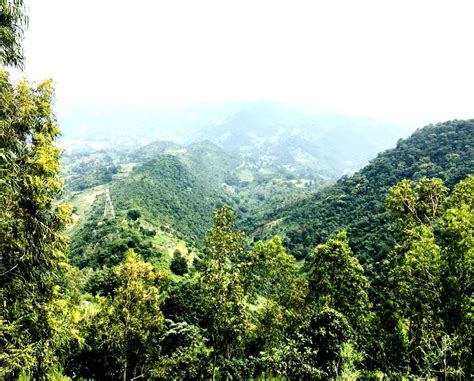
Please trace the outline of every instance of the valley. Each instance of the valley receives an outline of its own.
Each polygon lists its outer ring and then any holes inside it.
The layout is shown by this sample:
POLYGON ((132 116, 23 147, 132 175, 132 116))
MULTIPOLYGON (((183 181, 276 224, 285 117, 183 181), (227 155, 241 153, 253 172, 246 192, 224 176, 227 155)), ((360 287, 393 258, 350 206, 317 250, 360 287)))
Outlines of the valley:
POLYGON ((56 1, 0 0, 0 381, 179 380, 246 381, 280 380, 465 381, 474 379, 474 123, 472 112, 472 9, 466 4, 356 2, 190 2, 56 1))
MULTIPOLYGON (((325 147, 321 140, 334 141, 338 139, 328 126, 313 137, 313 144, 308 140, 295 140, 291 132, 288 141, 282 127, 274 129, 273 124, 291 125, 291 120, 302 128, 310 119, 300 115, 295 111, 281 110, 274 104, 255 104, 253 112, 248 112, 242 121, 242 112, 237 114, 225 125, 201 132, 198 136, 206 136, 217 142, 209 140, 184 145, 168 141, 156 141, 137 149, 106 150, 64 153, 62 159, 65 184, 64 201, 72 204, 74 224, 70 228, 73 247, 78 247, 75 243, 77 235, 94 221, 97 225, 104 216, 91 211, 102 206, 104 194, 110 191, 112 203, 117 211, 117 219, 125 218, 128 210, 137 210, 140 214, 140 222, 161 232, 166 225, 167 234, 179 241, 184 239, 190 245, 196 247, 202 245, 204 236, 210 227, 212 211, 223 205, 230 205, 237 213, 237 226, 243 226, 251 235, 256 226, 249 226, 248 221, 263 219, 266 213, 291 203, 334 182, 337 177, 349 171, 347 159, 334 156, 328 165, 327 155, 334 148, 325 147), (238 143, 230 137, 240 132, 247 140, 238 143), (304 121, 293 120, 297 114, 304 121), (264 128, 266 117, 270 127, 264 128), (228 140, 224 141, 222 136, 226 136, 228 140), (232 147, 226 141, 233 142, 232 147)), ((359 143, 360 157, 367 157, 365 144, 359 143)), ((168 245, 175 248, 175 241, 167 239, 168 245)), ((163 252, 163 246, 154 248, 163 252)), ((358 134, 354 127, 353 136, 358 134)))
MULTIPOLYGON (((441 374, 446 377, 470 375, 472 330, 471 307, 473 264, 474 120, 455 120, 422 127, 405 139, 391 138, 384 128, 363 139, 356 122, 349 128, 304 128, 305 135, 276 126, 272 118, 256 113, 238 113, 223 127, 201 133, 210 139, 184 143, 157 140, 141 146, 62 151, 52 143, 59 133, 48 107, 34 108, 42 125, 41 133, 22 135, 21 128, 39 128, 24 115, 25 124, 6 122, 4 136, 17 136, 1 158, 3 178, 0 243, 3 255, 0 273, 5 279, 0 295, 14 307, 6 309, 10 320, 22 315, 30 325, 27 331, 19 320, 6 331, 0 330, 0 344, 6 347, 0 357, 0 372, 19 375, 16 359, 30 366, 63 377, 177 379, 248 379, 268 375, 293 379, 382 379, 441 374), (55 349, 50 352, 40 347, 23 347, 14 340, 30 340, 32 334, 55 349), (38 363, 43 356, 53 363, 61 361, 63 371, 38 363), (47 316, 41 318, 31 296, 33 291, 36 295, 47 316), (380 152, 370 156, 372 143, 380 152), (249 128, 236 127, 237 119, 249 128), (341 153, 347 146, 350 156, 341 153), (441 357, 449 366, 441 367, 441 357)), ((48 84, 25 97, 34 103, 48 98, 48 84)), ((30 108, 16 105, 20 98, 8 96, 14 87, 4 90, 12 109, 27 113, 30 108)))
MULTIPOLYGON (((395 360, 397 350, 402 346, 403 334, 392 327, 398 319, 388 313, 387 298, 391 299, 391 269, 397 269, 395 254, 413 234, 403 231, 389 208, 389 194, 405 181, 432 186, 438 181, 450 188, 472 179, 474 164, 474 120, 443 122, 421 128, 406 139, 400 139, 394 147, 381 152, 360 169, 347 173, 345 157, 333 156, 330 166, 320 167, 324 161, 298 161, 300 153, 308 150, 306 141, 290 148, 295 155, 292 161, 288 160, 289 151, 285 151, 286 160, 282 161, 277 154, 282 148, 277 139, 267 138, 260 151, 235 144, 231 146, 208 140, 187 145, 158 140, 135 150, 112 151, 104 150, 63 155, 65 182, 64 200, 74 205, 74 222, 70 231, 70 262, 89 274, 90 292, 99 294, 103 278, 108 279, 110 270, 126 260, 131 249, 172 281, 169 297, 163 306, 166 315, 176 321, 193 321, 196 325, 206 327, 206 323, 186 315, 194 316, 199 307, 185 307, 200 293, 198 279, 209 271, 209 252, 214 250, 210 240, 218 222, 216 215, 227 209, 235 211, 235 227, 243 233, 226 232, 228 239, 234 234, 244 234, 246 242, 241 250, 249 250, 241 260, 252 262, 259 251, 276 250, 287 256, 278 259, 292 264, 292 272, 302 274, 311 284, 322 285, 329 269, 317 270, 313 264, 317 252, 327 246, 332 248, 328 253, 347 253, 362 278, 340 280, 359 283, 361 303, 372 310, 373 316, 384 316, 385 322, 375 323, 379 340, 371 342, 365 353, 373 364, 387 360, 380 357, 378 345, 388 345, 395 360)), ((250 313, 258 315, 267 313, 269 299, 283 297, 286 291, 256 286, 258 291, 247 302, 250 313)), ((275 257, 265 264, 265 274, 284 271, 286 265, 280 264, 271 271, 275 257)), ((236 257, 229 264, 229 277, 239 267, 236 257)), ((317 266, 327 266, 342 259, 334 258, 317 266)), ((324 292, 310 289, 307 298, 324 292)), ((230 132, 219 130, 219 136, 231 136, 230 132)), ((344 314, 360 313, 348 308, 344 314)), ((331 281, 328 287, 334 287, 340 281, 331 281)), ((420 193, 418 202, 423 202, 425 196, 420 193)), ((433 189, 422 190, 433 196, 433 189)), ((352 321, 353 327, 363 323, 352 321)), ((299 374, 294 370, 288 370, 289 374, 299 374)))

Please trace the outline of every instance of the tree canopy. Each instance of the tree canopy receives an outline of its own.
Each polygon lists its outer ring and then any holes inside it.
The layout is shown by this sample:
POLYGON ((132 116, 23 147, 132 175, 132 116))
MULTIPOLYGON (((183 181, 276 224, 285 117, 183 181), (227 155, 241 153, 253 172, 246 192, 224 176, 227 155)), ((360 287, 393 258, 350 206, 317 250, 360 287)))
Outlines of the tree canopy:
POLYGON ((0 0, 0 62, 4 65, 9 66, 22 67, 24 60, 22 42, 25 30, 28 24, 28 18, 26 14, 26 9, 23 0, 0 0))

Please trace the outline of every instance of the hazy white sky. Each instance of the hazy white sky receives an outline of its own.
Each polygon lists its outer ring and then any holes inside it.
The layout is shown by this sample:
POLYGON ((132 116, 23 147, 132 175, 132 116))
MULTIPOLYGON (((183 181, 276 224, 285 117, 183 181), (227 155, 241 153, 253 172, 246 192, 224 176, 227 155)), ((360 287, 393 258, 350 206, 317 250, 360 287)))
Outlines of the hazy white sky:
POLYGON ((424 124, 448 119, 474 117, 474 1, 396 0, 301 1, 225 0, 133 0, 26 0, 29 7, 30 25, 25 41, 27 76, 34 79, 50 77, 56 81, 58 108, 62 110, 87 105, 125 105, 152 107, 172 107, 192 104, 237 100, 272 99, 317 110, 354 113, 391 121, 424 124))

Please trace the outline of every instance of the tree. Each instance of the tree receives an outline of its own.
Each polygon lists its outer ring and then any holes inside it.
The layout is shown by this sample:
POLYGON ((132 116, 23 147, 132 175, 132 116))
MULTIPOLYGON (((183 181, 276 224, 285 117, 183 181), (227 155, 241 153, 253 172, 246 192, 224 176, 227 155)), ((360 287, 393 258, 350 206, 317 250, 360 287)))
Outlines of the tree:
POLYGON ((208 235, 206 245, 206 256, 200 265, 201 271, 200 278, 204 291, 205 298, 202 302, 206 306, 208 319, 207 332, 209 343, 213 350, 213 371, 212 378, 216 379, 218 370, 230 378, 230 372, 241 373, 246 365, 238 362, 243 357, 246 336, 250 327, 248 306, 244 286, 244 268, 243 255, 245 242, 242 233, 232 231, 235 218, 232 210, 225 206, 214 212, 214 224, 208 235))
POLYGON ((0 0, 0 61, 3 65, 21 67, 24 61, 23 52, 21 45, 25 29, 28 23, 28 19, 26 15, 25 8, 23 0, 0 0))
POLYGON ((185 380, 208 379, 212 376, 209 356, 211 351, 206 345, 206 341, 203 335, 203 330, 196 326, 185 322, 174 322, 170 320, 165 320, 165 331, 163 335, 160 339, 160 351, 158 355, 154 357, 150 371, 151 378, 165 380, 185 380))
POLYGON ((180 252, 177 248, 173 254, 173 258, 171 263, 170 266, 171 271, 177 275, 181 275, 181 276, 187 273, 188 271, 188 264, 186 258, 182 256, 181 252, 180 252))
POLYGON ((473 285, 473 226, 474 216, 472 199, 474 195, 474 182, 471 176, 456 185, 451 196, 447 197, 448 190, 440 179, 421 178, 415 185, 406 179, 390 189, 386 203, 388 208, 396 218, 402 235, 402 240, 395 248, 389 257, 390 269, 388 276, 392 283, 393 299, 406 329, 408 338, 409 372, 424 376, 431 376, 439 372, 445 376, 458 375, 465 371, 469 371, 473 323, 471 314, 473 285), (444 357, 443 363, 434 364, 432 359, 440 357, 437 353, 442 353, 444 357))
POLYGON ((342 370, 342 357, 344 345, 348 344, 351 329, 347 320, 341 313, 326 307, 320 308, 310 308, 303 320, 289 336, 278 346, 273 348, 268 352, 264 353, 261 360, 265 362, 266 368, 291 379, 311 380, 326 379, 335 379, 342 370))
POLYGON ((135 377, 144 376, 150 369, 155 360, 155 354, 160 352, 159 340, 163 333, 163 317, 159 305, 159 282, 164 279, 162 275, 156 272, 152 265, 144 261, 133 250, 129 249, 123 262, 114 268, 115 277, 113 290, 107 297, 99 296, 94 303, 94 308, 88 320, 84 322, 84 328, 87 339, 85 348, 79 351, 70 361, 71 365, 70 370, 88 378, 102 377, 127 380, 135 377))
POLYGON ((59 132, 51 106, 53 91, 51 80, 35 85, 22 80, 15 86, 11 84, 5 71, 0 70, 0 290, 0 371, 3 375, 18 374, 19 369, 31 371, 34 377, 40 378, 58 362, 58 350, 76 335, 71 320, 73 314, 67 309, 69 297, 65 277, 69 268, 65 254, 67 239, 63 232, 70 219, 71 207, 56 201, 62 189, 62 182, 58 176, 60 151, 54 144, 59 132))
MULTIPOLYGON (((257 339, 260 343, 257 347, 258 352, 272 352, 273 348, 281 345, 285 338, 302 319, 307 291, 307 282, 300 274, 295 258, 287 253, 279 237, 275 236, 267 242, 258 241, 246 257, 248 283, 248 287, 259 305, 256 314, 258 320, 257 329, 257 339)), ((268 363, 263 361, 264 369, 268 363)))
POLYGON ((358 339, 362 338, 368 323, 368 318, 371 308, 368 296, 369 285, 362 267, 352 254, 345 231, 341 231, 336 237, 316 247, 313 253, 309 258, 306 265, 309 288, 308 300, 317 306, 331 308, 343 314, 348 320, 358 339))
POLYGON ((141 214, 139 210, 136 209, 132 209, 127 211, 127 218, 133 221, 134 221, 138 220, 141 216, 141 214))
POLYGON ((441 330, 440 321, 441 296, 442 294, 441 277, 442 268, 440 247, 437 245, 432 225, 442 211, 448 189, 444 185, 441 180, 423 177, 414 185, 410 180, 402 180, 397 185, 390 188, 386 200, 386 207, 393 215, 402 235, 400 240, 388 258, 388 281, 392 284, 387 289, 391 295, 389 298, 394 301, 400 321, 406 333, 408 362, 409 372, 419 373, 423 371, 424 365, 422 361, 423 353, 426 349, 426 344, 435 340, 441 330))
POLYGON ((443 206, 448 190, 440 179, 430 179, 423 177, 413 186, 411 181, 404 179, 390 189, 386 198, 386 206, 395 218, 401 230, 405 233, 409 233, 410 229, 421 225, 430 226, 442 211, 443 206))
POLYGON ((112 300, 107 300, 104 306, 104 311, 110 319, 104 344, 108 346, 115 354, 121 367, 124 380, 128 379, 128 372, 135 377, 139 375, 139 364, 145 364, 151 360, 147 358, 146 353, 153 336, 160 332, 163 320, 159 307, 158 297, 159 289, 155 286, 158 276, 151 264, 143 261, 133 250, 129 249, 124 262, 116 267, 115 271, 118 281, 118 287, 112 300))
POLYGON ((444 330, 449 337, 445 340, 455 344, 453 350, 456 355, 449 356, 448 365, 455 369, 463 369, 466 375, 472 374, 472 356, 474 324, 474 317, 472 313, 474 286, 474 176, 469 176, 455 185, 452 193, 446 202, 446 210, 441 217, 440 226, 434 229, 438 233, 443 263, 442 279, 443 291, 442 301, 444 324, 444 330))
POLYGON ((395 258, 389 277, 395 282, 394 295, 400 310, 400 316, 404 317, 403 324, 407 333, 409 359, 410 370, 415 373, 423 370, 424 365, 421 361, 425 343, 435 340, 441 329, 440 315, 442 290, 441 283, 441 276, 442 268, 440 247, 436 244, 433 232, 427 227, 423 225, 411 230, 411 234, 400 244, 396 248, 392 254, 395 258))

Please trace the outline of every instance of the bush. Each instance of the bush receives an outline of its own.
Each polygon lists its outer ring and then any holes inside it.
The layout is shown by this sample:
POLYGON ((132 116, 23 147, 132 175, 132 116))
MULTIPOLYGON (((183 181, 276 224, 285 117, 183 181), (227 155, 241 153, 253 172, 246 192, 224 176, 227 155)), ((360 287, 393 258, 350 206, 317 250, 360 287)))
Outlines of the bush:
POLYGON ((141 212, 135 209, 131 209, 133 210, 128 210, 127 214, 127 218, 134 221, 139 220, 137 219, 141 217, 141 212))
POLYGON ((178 249, 174 252, 173 257, 173 259, 170 266, 171 271, 177 275, 181 276, 187 273, 188 271, 188 266, 186 258, 184 258, 179 250, 178 249))

